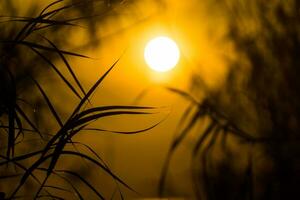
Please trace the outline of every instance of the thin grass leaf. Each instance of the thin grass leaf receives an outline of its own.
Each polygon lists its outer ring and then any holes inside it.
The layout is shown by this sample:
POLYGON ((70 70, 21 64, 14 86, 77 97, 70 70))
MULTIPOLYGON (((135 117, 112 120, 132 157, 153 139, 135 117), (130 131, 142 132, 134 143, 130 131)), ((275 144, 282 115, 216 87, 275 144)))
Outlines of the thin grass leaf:
MULTIPOLYGON (((60 25, 77 26, 76 24, 71 23, 64 21, 55 20, 47 19, 43 19, 28 17, 24 18, 26 17, 22 18, 16 19, 5 20, 7 21, 2 21, 2 23, 5 22, 34 22, 38 24, 45 24, 49 26, 60 25)), ((38 27, 34 27, 31 31, 30 29, 31 33, 32 33, 34 30, 40 29, 38 27)), ((27 33, 28 36, 30 33, 27 33)))
POLYGON ((88 109, 85 110, 76 115, 76 119, 77 117, 78 119, 90 114, 97 112, 107 111, 114 110, 147 110, 152 110, 156 108, 157 107, 140 106, 128 106, 118 105, 114 105, 112 106, 100 106, 88 109))
POLYGON ((14 15, 1 15, 0 18, 16 19, 27 19, 31 17, 18 16, 14 15))
MULTIPOLYGON (((34 28, 35 24, 33 20, 32 21, 28 21, 28 23, 24 25, 24 27, 19 31, 14 40, 16 41, 20 41, 24 39, 25 39, 26 35, 27 36, 29 35, 27 34, 21 39, 22 35, 24 35, 25 31, 32 28, 33 26, 34 28), (31 26, 31 28, 29 27, 31 26)), ((52 3, 51 3, 44 8, 46 9, 43 9, 40 15, 41 16, 39 16, 34 19, 40 19, 44 18, 51 13, 51 12, 43 14, 46 10, 57 3, 59 2, 54 2, 52 3)), ((26 32, 29 33, 31 32, 29 31, 26 32)), ((62 9, 63 11, 63 8, 62 9)))
POLYGON ((183 130, 181 131, 180 132, 179 136, 172 141, 171 146, 168 152, 162 168, 161 174, 158 186, 158 190, 159 196, 162 196, 164 191, 165 185, 165 183, 169 166, 173 155, 179 144, 180 144, 190 131, 196 124, 196 123, 199 119, 199 111, 196 111, 193 116, 189 123, 185 126, 183 130))
POLYGON ((198 111, 195 112, 191 120, 190 121, 181 132, 178 137, 174 139, 171 145, 170 151, 174 151, 183 140, 196 124, 196 123, 200 118, 204 116, 204 112, 198 110, 198 111))
POLYGON ((108 112, 97 114, 92 115, 90 116, 84 117, 71 123, 71 127, 75 128, 76 127, 81 126, 94 120, 96 120, 105 117, 119 115, 139 115, 156 114, 154 113, 148 112, 144 112, 126 111, 111 111, 113 112, 108 112))
POLYGON ((38 133, 43 140, 43 137, 39 130, 36 127, 27 116, 23 110, 16 104, 16 109, 17 111, 25 120, 31 127, 34 131, 38 133))
POLYGON ((96 188, 95 190, 95 186, 94 188, 92 184, 91 184, 85 179, 77 173, 69 170, 56 170, 56 172, 62 172, 68 174, 69 174, 78 178, 79 179, 91 189, 100 199, 105 200, 105 199, 97 190, 96 188))
MULTIPOLYGON (((60 8, 55 9, 46 13, 45 12, 47 9, 51 7, 57 3, 59 3, 59 1, 55 2, 53 2, 50 6, 50 4, 44 9, 38 17, 34 18, 36 20, 41 19, 45 19, 48 17, 49 17, 48 19, 55 15, 61 11, 68 9, 77 5, 79 5, 84 3, 86 2, 81 2, 75 3, 68 5, 64 6, 60 8)), ((15 38, 15 42, 16 41, 24 40, 33 30, 36 24, 37 23, 33 20, 31 21, 30 21, 23 27, 15 38), (21 39, 20 39, 23 34, 27 29, 27 34, 21 39)))
MULTIPOLYGON (((145 132, 154 128, 164 121, 165 119, 166 121, 167 116, 161 120, 153 125, 149 127, 142 129, 131 131, 120 131, 112 130, 97 128, 83 128, 82 131, 92 131, 90 130, 94 131, 107 132, 121 134, 134 134, 138 133, 145 132)), ((151 109, 150 107, 146 107, 147 109, 151 109)))
MULTIPOLYGON (((70 141, 67 141, 66 145, 71 144, 76 152, 80 152, 77 147, 76 145, 76 141, 75 143, 72 139, 72 138, 68 140, 70 141)), ((86 165, 87 165, 86 161, 83 157, 82 160, 86 165)))
MULTIPOLYGON (((73 183, 63 176, 56 172, 56 170, 52 172, 53 174, 59 177, 68 183, 72 188, 75 192, 75 193, 80 200, 84 200, 84 199, 77 188, 73 185, 73 183)), ((38 168, 36 169, 44 171, 46 172, 48 170, 45 168, 38 168)))
MULTIPOLYGON (((3 156, 0 155, 0 157, 10 162, 11 163, 12 163, 16 166, 20 168, 25 172, 27 172, 28 169, 26 167, 19 163, 13 160, 7 160, 7 158, 3 156)), ((38 184, 42 184, 41 183, 37 177, 32 173, 30 175, 38 184)), ((45 191, 49 194, 50 194, 46 189, 45 191)), ((13 198, 9 198, 7 199, 11 199, 13 198)))
POLYGON ((80 89, 83 94, 86 95, 86 93, 84 89, 74 72, 71 67, 66 58, 57 47, 56 45, 47 38, 46 37, 42 37, 46 40, 57 50, 57 52, 65 64, 68 70, 75 81, 77 85, 80 89))
POLYGON ((83 131, 94 131, 107 132, 121 134, 135 134, 143 132, 145 132, 154 128, 160 124, 162 122, 159 122, 149 127, 143 129, 132 131, 118 131, 105 129, 95 128, 85 128, 81 130, 83 131))
MULTIPOLYGON (((82 126, 76 130, 71 129, 73 130, 72 131, 70 135, 62 134, 64 135, 60 136, 60 139, 56 145, 55 143, 55 149, 52 155, 53 155, 48 168, 47 170, 47 174, 44 182, 45 184, 47 180, 51 174, 55 167, 57 162, 61 155, 61 153, 63 150, 65 146, 68 142, 68 141, 72 142, 72 138, 71 134, 75 135, 78 132, 85 127, 85 126, 86 125, 82 126)), ((43 152, 42 157, 45 155, 43 152)), ((42 187, 42 185, 39 190, 40 191, 42 187)), ((50 142, 47 144, 51 144, 50 142)))
MULTIPOLYGON (((11 162, 15 162, 25 160, 33 157, 42 153, 44 151, 40 150, 39 151, 35 151, 30 153, 26 153, 26 154, 20 156, 16 156, 12 158, 8 159, 7 157, 6 160, 7 161, 4 161, 0 162, 0 166, 3 165, 5 165, 11 162)), ((5 157, 1 156, 0 157, 4 158, 5 157)))
POLYGON ((82 6, 86 5, 86 3, 94 1, 95 0, 87 0, 83 1, 79 1, 74 3, 68 4, 70 5, 65 5, 59 8, 53 10, 46 13, 43 12, 43 14, 39 16, 42 18, 46 18, 46 17, 50 18, 50 16, 54 16, 53 15, 58 13, 62 11, 64 11, 73 7, 79 6, 82 5, 82 6))
POLYGON ((72 85, 64 76, 52 62, 46 57, 41 53, 35 49, 33 48, 30 49, 35 52, 38 55, 48 64, 52 67, 52 68, 64 82, 71 90, 79 99, 83 99, 82 98, 80 95, 72 85))
MULTIPOLYGON (((32 143, 33 142, 40 141, 40 138, 30 139, 26 140, 22 138, 22 140, 21 141, 17 141, 15 142, 15 146, 19 145, 20 144, 32 143)), ((6 149, 8 147, 4 145, 0 148, 0 150, 6 149)))
MULTIPOLYGON (((108 165, 106 163, 93 149, 89 146, 83 143, 79 142, 72 142, 72 144, 78 144, 83 146, 89 150, 89 151, 101 161, 105 167, 109 169, 108 165)), ((121 188, 120 188, 118 183, 114 178, 114 180, 116 184, 116 189, 114 192, 115 194, 116 190, 117 190, 118 190, 120 195, 121 199, 125 199, 123 197, 122 191, 121 193, 121 188)), ((114 195, 113 193, 112 198, 114 195)))
MULTIPOLYGON (((45 183, 53 171, 58 160, 61 156, 62 153, 65 146, 69 141, 72 142, 72 136, 74 135, 86 126, 87 125, 84 125, 74 131, 72 127, 72 132, 68 135, 64 134, 64 132, 62 132, 62 135, 58 134, 56 134, 53 138, 58 136, 60 138, 57 144, 55 144, 55 148, 53 153, 52 154, 52 158, 50 162, 49 166, 47 170, 47 174, 45 179, 44 182, 45 183)), ((40 159, 41 161, 43 157, 48 150, 49 145, 50 143, 50 148, 53 140, 52 140, 48 142, 47 146, 44 151, 40 159)), ((43 186, 42 184, 41 186, 38 193, 40 192, 43 186)))
MULTIPOLYGON (((57 52, 57 50, 51 47, 46 46, 38 44, 28 41, 22 41, 6 40, 1 40, 0 43, 8 44, 23 45, 28 47, 33 48, 44 50, 52 52, 57 52)), ((80 54, 68 51, 63 50, 59 50, 62 54, 66 54, 67 55, 79 57, 86 58, 90 58, 90 57, 80 54)))
POLYGON ((272 138, 266 137, 264 137, 256 138, 245 132, 232 123, 229 122, 227 126, 228 126, 228 129, 229 133, 230 133, 239 137, 249 142, 263 142, 272 140, 272 138))
POLYGON ((89 98, 94 92, 96 89, 105 78, 118 62, 120 59, 119 57, 119 59, 115 61, 111 67, 102 75, 90 89, 80 102, 76 108, 74 110, 72 116, 71 114, 71 118, 80 111, 80 110, 83 105, 89 98))
MULTIPOLYGON (((22 177, 18 185, 11 195, 8 199, 14 199, 14 198, 19 190, 24 184, 28 177, 31 176, 36 180, 41 184, 41 188, 45 183, 45 179, 43 183, 40 183, 40 181, 35 177, 33 173, 34 169, 36 169, 39 165, 50 157, 52 156, 50 155, 46 156, 46 158, 42 159, 41 159, 36 162, 31 166, 28 169, 24 167, 20 164, 16 162, 16 161, 32 157, 32 155, 27 154, 25 155, 17 157, 19 158, 15 158, 5 161, 8 162, 12 162, 19 167, 21 167, 25 172, 22 177)), ((47 192, 50 196, 51 194, 47 192)), ((35 151, 34 153, 36 153, 35 151)), ((1 155, 0 157, 2 157, 1 155)))
MULTIPOLYGON (((206 191, 208 195, 207 199, 216 199, 216 197, 214 193, 212 179, 207 175, 209 174, 207 170, 208 170, 207 167, 209 160, 208 154, 210 150, 215 142, 216 141, 214 137, 217 133, 218 135, 218 130, 221 130, 217 127, 214 131, 210 132, 212 135, 209 142, 203 151, 203 155, 201 160, 202 160, 201 167, 202 165, 202 175, 205 183, 204 185, 206 189, 206 191)), ((200 197, 199 195, 198 198, 200 197)), ((198 189, 199 191, 199 188, 198 189)))
POLYGON ((15 115, 15 119, 17 127, 13 127, 16 129, 14 130, 18 130, 18 132, 15 138, 15 141, 17 141, 17 140, 20 135, 22 136, 22 140, 24 139, 24 135, 22 122, 21 121, 16 112, 15 115))
POLYGON ((196 105, 200 105, 201 103, 189 94, 186 92, 179 89, 168 87, 166 87, 166 89, 174 93, 178 94, 188 100, 192 102, 196 105))
POLYGON ((54 117, 59 125, 61 126, 59 127, 63 127, 63 123, 56 110, 52 104, 50 100, 45 92, 42 88, 40 84, 33 78, 31 76, 31 78, 35 84, 38 88, 43 97, 47 104, 47 105, 51 112, 54 117))
POLYGON ((30 21, 23 26, 23 27, 18 33, 14 39, 14 41, 20 41, 22 36, 27 29, 28 29, 32 22, 30 21))
MULTIPOLYGON (((24 184, 30 175, 34 173, 32 172, 37 169, 39 166, 50 158, 53 157, 53 154, 50 154, 43 157, 42 157, 35 162, 27 169, 19 182, 18 186, 16 188, 12 193, 10 198, 13 198, 24 184)), ((42 183, 40 187, 41 188, 43 187, 47 180, 49 176, 46 176, 46 177, 42 183)), ((24 155, 22 156, 25 157, 30 157, 32 156, 24 155)), ((44 151, 40 151, 41 154, 44 151)))
MULTIPOLYGON (((73 135, 74 135, 78 132, 82 130, 86 125, 84 125, 79 128, 75 130, 71 130, 73 131, 66 137, 67 138, 61 137, 59 141, 56 145, 55 149, 52 155, 53 155, 51 161, 47 170, 47 175, 44 181, 44 184, 48 178, 51 174, 59 158, 62 154, 63 150, 65 146, 68 142, 69 140, 72 143, 71 139, 73 135)), ((38 193, 37 194, 41 191, 43 185, 41 185, 41 186, 38 193)), ((79 155, 81 155, 80 152, 75 152, 79 155)), ((83 156, 82 158, 84 158, 83 156)))
MULTIPOLYGON (((77 144, 81 145, 86 148, 95 156, 102 162, 104 166, 108 168, 108 167, 104 161, 98 154, 98 153, 93 150, 89 145, 79 142, 75 142, 71 141, 69 142, 74 146, 77 144)), ((78 150, 77 152, 79 152, 78 150)))
POLYGON ((189 119, 189 115, 191 115, 194 107, 194 106, 192 102, 185 110, 181 116, 178 123, 176 129, 174 130, 181 130, 181 129, 184 125, 187 119, 189 119))
MULTIPOLYGON (((34 32, 39 31, 45 29, 50 28, 54 26, 60 25, 64 25, 62 24, 46 24, 48 25, 38 26, 40 27, 36 27, 31 31, 34 32)), ((80 28, 84 28, 84 27, 77 24, 71 23, 66 24, 69 26, 79 27, 80 28)))
POLYGON ((1 174, 0 179, 8 179, 18 177, 22 175, 20 172, 19 174, 6 175, 2 175, 1 174))
POLYGON ((102 164, 96 160, 82 153, 75 152, 71 151, 63 151, 62 150, 61 155, 70 155, 82 157, 93 163, 102 169, 108 174, 124 186, 130 190, 134 192, 137 192, 133 189, 127 184, 123 181, 110 170, 102 164))
MULTIPOLYGON (((30 129, 22 128, 22 131, 27 132, 36 132, 34 130, 30 129)), ((0 128, 3 128, 8 129, 8 126, 4 125, 0 125, 0 128)), ((13 127, 17 130, 19 130, 21 129, 17 127, 13 127)))
POLYGON ((202 134, 198 139, 193 149, 193 155, 195 158, 201 146, 207 137, 213 130, 216 126, 217 125, 216 122, 212 121, 214 122, 211 122, 202 134))
MULTIPOLYGON (((63 134, 64 135, 60 136, 60 139, 56 145, 55 143, 55 149, 52 155, 53 155, 51 160, 47 171, 47 175, 44 182, 46 182, 46 181, 51 174, 54 169, 57 162, 60 157, 63 150, 65 146, 68 142, 69 141, 73 141, 71 140, 73 136, 74 135, 83 129, 86 125, 84 125, 79 128, 75 130, 74 131, 72 127, 72 131, 69 135, 63 134)), ((42 157, 46 154, 44 153, 43 152, 42 157)), ((51 144, 52 141, 51 141, 47 144, 51 144)), ((39 191, 41 190, 42 186, 41 186, 39 191)), ((56 136, 58 135, 59 137, 59 134, 56 134, 56 136)), ((62 133, 64 133, 63 131, 62 133)))
POLYGON ((205 198, 215 198, 212 190, 213 184, 208 176, 207 171, 207 166, 209 163, 209 157, 208 157, 211 150, 216 141, 218 136, 220 136, 220 131, 222 131, 222 127, 218 125, 215 121, 212 121, 206 128, 199 138, 195 145, 193 150, 193 154, 191 163, 192 169, 192 175, 194 190, 196 193, 197 198, 202 198, 202 192, 200 188, 206 190, 209 196, 205 198), (202 155, 201 163, 198 163, 199 158, 197 155, 200 150, 200 148, 204 146, 204 141, 208 139, 209 134, 211 134, 210 140, 207 145, 204 149, 202 155), (204 180, 206 185, 202 186, 199 181, 200 176, 201 178, 202 176, 204 180), (203 169, 201 174, 200 171, 197 167, 200 166, 200 164, 203 169))
POLYGON ((39 190, 37 191, 34 197, 34 199, 38 199, 38 197, 39 197, 41 192, 44 188, 47 182, 49 177, 51 176, 49 175, 47 175, 46 178, 45 177, 41 185, 40 186, 39 190))
POLYGON ((148 87, 150 88, 143 89, 133 101, 133 103, 131 104, 135 105, 139 103, 151 90, 153 88, 148 87))
POLYGON ((65 0, 58 0, 56 1, 52 1, 54 2, 50 3, 41 11, 40 16, 42 16, 48 9, 57 4, 64 1, 65 0))
POLYGON ((173 152, 169 151, 168 152, 168 153, 164 162, 161 173, 158 185, 158 193, 159 197, 162 197, 165 189, 165 184, 167 176, 168 169, 170 165, 171 157, 172 159, 173 152))

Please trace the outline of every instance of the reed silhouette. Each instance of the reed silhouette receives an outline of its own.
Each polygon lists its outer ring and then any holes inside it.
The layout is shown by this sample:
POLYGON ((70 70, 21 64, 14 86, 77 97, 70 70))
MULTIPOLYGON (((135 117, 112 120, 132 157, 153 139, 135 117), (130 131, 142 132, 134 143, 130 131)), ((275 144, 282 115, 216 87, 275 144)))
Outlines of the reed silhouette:
POLYGON ((147 115, 153 113, 153 107, 116 105, 104 106, 94 106, 90 98, 117 64, 117 59, 109 68, 89 89, 85 89, 69 62, 69 57, 77 57, 89 60, 88 56, 67 49, 75 48, 65 37, 84 24, 90 36, 84 44, 76 48, 82 50, 99 45, 99 40, 95 34, 95 29, 113 6, 112 2, 92 0, 82 1, 68 1, 58 0, 49 3, 41 11, 39 6, 33 4, 25 14, 19 15, 21 8, 12 1, 5 1, 1 3, 1 9, 5 15, 0 16, 1 29, 0 38, 0 119, 1 145, 0 164, 1 170, 0 199, 14 199, 18 198, 33 199, 47 198, 54 199, 74 198, 85 199, 82 189, 75 182, 80 182, 100 199, 108 198, 99 190, 98 186, 90 182, 87 177, 90 171, 79 171, 56 167, 68 157, 80 160, 76 162, 93 164, 97 170, 102 171, 110 176, 114 180, 118 193, 111 194, 111 198, 118 196, 123 199, 121 187, 135 191, 113 172, 109 168, 97 152, 87 144, 72 139, 83 131, 111 132, 121 134, 134 134, 148 130, 159 124, 140 130, 126 131, 118 131, 93 128, 89 126, 96 120, 110 116, 137 115, 147 115), (77 103, 71 112, 62 117, 60 111, 53 103, 53 98, 63 98, 58 95, 50 97, 38 77, 52 72, 61 80, 60 84, 62 89, 72 96, 77 103), (56 123, 55 128, 48 125, 49 115, 56 123), (62 63, 63 69, 56 63, 62 63), (47 114, 48 118, 42 117, 47 114))
POLYGON ((295 0, 287 1, 247 1, 229 0, 220 2, 210 1, 211 9, 216 8, 213 12, 222 12, 227 19, 228 25, 228 33, 224 40, 232 42, 236 51, 236 58, 232 59, 228 58, 228 66, 230 71, 225 85, 217 91, 210 91, 200 76, 195 75, 191 83, 190 91, 183 91, 173 88, 167 88, 186 99, 190 103, 180 121, 181 129, 172 143, 163 168, 159 188, 159 192, 161 196, 173 195, 174 191, 166 190, 167 178, 171 160, 175 155, 177 149, 184 144, 184 140, 198 123, 202 123, 203 125, 192 148, 191 175, 194 186, 194 199, 295 199, 300 197, 298 186, 300 182, 300 144, 299 110, 300 102, 299 59, 300 43, 299 2, 295 0), (204 100, 200 101, 195 97, 197 93, 204 93, 204 100))

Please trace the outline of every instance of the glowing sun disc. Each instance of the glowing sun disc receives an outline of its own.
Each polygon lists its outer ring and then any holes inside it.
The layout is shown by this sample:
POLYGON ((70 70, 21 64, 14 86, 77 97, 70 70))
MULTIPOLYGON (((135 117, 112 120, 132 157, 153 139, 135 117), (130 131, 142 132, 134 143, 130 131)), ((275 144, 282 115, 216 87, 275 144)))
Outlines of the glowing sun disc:
POLYGON ((150 68, 156 71, 161 72, 165 72, 170 70, 175 67, 179 60, 180 54, 179 49, 176 43, 171 39, 167 37, 161 36, 159 36, 149 41, 146 46, 144 52, 144 57, 146 62, 150 68))

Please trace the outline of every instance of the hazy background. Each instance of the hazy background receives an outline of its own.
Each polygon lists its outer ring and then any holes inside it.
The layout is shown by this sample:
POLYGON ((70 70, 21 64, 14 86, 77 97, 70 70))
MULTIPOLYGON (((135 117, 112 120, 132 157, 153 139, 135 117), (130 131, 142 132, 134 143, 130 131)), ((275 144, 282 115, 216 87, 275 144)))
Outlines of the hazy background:
MULTIPOLYGON (((91 146, 102 156, 112 170, 131 186, 141 194, 139 195, 122 188, 125 195, 130 198, 141 197, 157 197, 157 189, 162 167, 172 140, 178 132, 178 122, 189 102, 164 88, 167 86, 181 89, 188 92, 200 102, 206 97, 200 85, 205 85, 206 90, 216 99, 217 104, 234 121, 253 136, 268 136, 273 130, 271 114, 254 103, 242 90, 248 88, 261 91, 253 95, 250 91, 250 97, 258 98, 260 103, 267 99, 278 103, 279 112, 278 116, 293 116, 289 120, 291 130, 298 130, 298 118, 294 116, 298 103, 288 108, 290 95, 285 99, 279 98, 282 91, 288 91, 292 86, 283 84, 285 75, 280 71, 267 71, 269 66, 282 66, 289 65, 289 59, 281 59, 280 51, 276 53, 267 51, 282 48, 294 52, 286 46, 268 45, 279 42, 273 38, 274 34, 283 41, 287 37, 282 26, 285 22, 278 20, 275 7, 284 8, 285 13, 292 13, 293 1, 282 2, 274 1, 267 5, 256 1, 245 3, 239 0, 217 1, 174 1, 170 0, 96 1, 69 13, 65 17, 77 15, 79 13, 93 18, 77 22, 82 26, 63 29, 55 29, 46 34, 64 49, 70 50, 87 55, 92 58, 85 59, 68 56, 69 62, 87 90, 119 57, 119 62, 92 98, 92 105, 140 105, 160 107, 160 112, 152 116, 124 117, 110 117, 93 122, 93 127, 122 131, 127 130, 135 130, 151 126, 161 120, 165 119, 160 125, 146 132, 133 135, 124 135, 89 131, 80 133, 75 139, 91 146), (160 35, 168 36, 176 41, 181 51, 181 57, 177 66, 171 72, 159 73, 151 71, 143 59, 144 47, 149 40, 160 35), (276 30, 270 30, 260 21, 265 13, 267 18, 276 30), (258 52, 263 57, 252 55, 251 50, 258 52), (254 87, 247 85, 249 81, 258 84, 254 87), (266 7, 267 12, 260 11, 261 5, 266 7), (270 83, 270 87, 264 86, 270 83)), ((276 154, 274 148, 277 144, 256 144, 231 136, 227 143, 234 172, 232 176, 237 177, 246 169, 249 162, 249 154, 253 153, 255 181, 254 190, 259 194, 264 188, 264 176, 275 168, 270 155, 276 154), (255 144, 255 150, 251 149, 255 144)), ((190 151, 207 121, 203 121, 195 127, 175 154, 172 160, 167 182, 167 195, 179 197, 193 197, 190 162, 191 158, 190 151)), ((61 115, 66 118, 76 103, 73 93, 62 87, 62 81, 51 71, 40 73, 39 68, 32 68, 33 73, 41 83, 61 115)), ((58 167, 65 167, 80 171, 93 182, 106 197, 110 197, 115 188, 112 178, 83 163, 79 165, 80 159, 75 160, 71 159, 60 163, 58 167)), ((0 15, 34 15, 51 1, 22 1, 13 0, 0 6, 0 15)), ((36 104, 39 112, 35 117, 40 120, 41 125, 46 122, 45 128, 49 133, 57 129, 54 119, 47 117, 47 110, 36 104)), ((20 78, 20 85, 24 84, 21 96, 28 100, 38 98, 31 86, 20 78)), ((221 141, 217 140, 213 158, 219 165, 225 159, 221 147, 221 141)), ((284 146, 284 157, 286 153, 297 160, 299 154, 295 143, 288 147, 284 146), (296 150, 292 154, 289 150, 296 150)), ((30 68, 31 64, 43 64, 33 59, 29 53, 21 56, 23 60, 32 62, 25 67, 30 68)), ((2 26, 1 28, 8 31, 2 33, 9 35, 16 27, 2 26)), ((87 189, 85 195, 92 195, 87 189)), ((276 181, 274 188, 279 187, 276 181)), ((20 153, 27 149, 19 149, 20 153)), ((288 54, 282 58, 289 58, 288 54)), ((58 61, 59 66, 64 65, 58 61)))
MULTIPOLYGON (((134 130, 147 127, 167 117, 165 121, 153 129, 146 132, 133 135, 124 135, 94 132, 84 132, 76 137, 77 140, 88 144, 98 152, 109 165, 111 169, 144 197, 156 196, 159 177, 171 140, 174 136, 179 119, 188 102, 164 89, 165 85, 184 90, 189 89, 191 76, 196 74, 200 76, 211 89, 218 89, 225 80, 227 69, 224 63, 224 55, 233 56, 232 46, 220 38, 226 33, 224 18, 221 13, 216 13, 212 16, 213 11, 208 9, 204 3, 196 0, 186 2, 145 0, 147 1, 96 1, 89 6, 84 6, 77 12, 96 14, 102 13, 90 21, 79 21, 82 27, 74 27, 65 31, 59 30, 52 37, 65 49, 88 55, 91 59, 85 59, 69 57, 69 62, 87 90, 119 57, 118 64, 92 98, 93 105, 131 105, 135 104, 160 107, 166 106, 160 113, 154 116, 136 117, 111 117, 94 123, 92 127, 105 128, 115 130, 134 130), (171 72, 161 73, 153 72, 145 63, 143 56, 145 44, 151 39, 162 35, 170 37, 176 41, 181 51, 181 57, 177 66, 171 72), (150 91, 137 102, 136 98, 146 89, 150 91)), ((177 152, 170 171, 170 180, 168 184, 174 196, 190 195, 192 189, 189 180, 189 160, 186 155, 189 150, 189 141, 177 152), (178 181, 185 184, 177 184, 178 181)), ((73 94, 60 86, 63 82, 50 70, 47 75, 43 72, 42 76, 36 75, 62 116, 68 117, 68 113, 75 104, 73 94)), ((10 10, 6 10, 5 6, 1 8, 1 15, 33 15, 38 13, 40 8, 45 7, 50 1, 29 1, 25 2, 16 0, 3 5, 12 5, 10 10)), ((98 184, 103 193, 109 196, 114 188, 112 179, 103 175, 94 175, 98 173, 83 164, 80 168, 77 161, 63 162, 63 167, 67 165, 75 169, 79 167, 94 183, 98 184)), ((40 117, 46 117, 48 131, 55 130, 55 122, 42 113, 48 112, 40 109, 40 117)), ((24 90, 21 96, 28 99, 35 98, 34 93, 24 90)), ((125 189, 124 192, 133 197, 137 195, 125 189)), ((189 138, 191 144, 194 138, 189 138)), ((202 98, 199 93, 197 98, 202 98)))

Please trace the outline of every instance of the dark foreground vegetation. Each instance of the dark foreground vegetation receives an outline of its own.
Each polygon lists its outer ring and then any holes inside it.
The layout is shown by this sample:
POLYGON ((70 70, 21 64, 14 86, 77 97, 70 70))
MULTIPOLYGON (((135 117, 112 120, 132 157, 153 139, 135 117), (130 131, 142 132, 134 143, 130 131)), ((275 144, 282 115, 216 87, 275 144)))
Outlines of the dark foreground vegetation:
POLYGON ((89 145, 72 139, 83 131, 111 132, 121 134, 133 134, 148 130, 156 126, 147 127, 143 130, 136 130, 125 132, 93 128, 92 124, 96 120, 110 116, 137 115, 143 115, 152 114, 154 108, 150 107, 116 105, 102 106, 93 104, 91 97, 102 84, 104 80, 117 64, 118 60, 113 63, 103 75, 99 74, 99 78, 89 89, 85 89, 69 62, 69 58, 76 57, 84 59, 91 59, 87 56, 67 49, 76 48, 67 40, 70 35, 80 28, 85 28, 90 36, 84 44, 79 49, 100 45, 94 30, 110 11, 112 6, 111 2, 93 0, 89 1, 68 1, 58 0, 52 2, 40 10, 39 6, 32 5, 25 15, 18 15, 25 10, 11 1, 1 2, 1 10, 0 23, 1 28, 0 37, 0 140, 1 145, 0 160, 0 199, 85 199, 87 193, 81 193, 84 186, 89 190, 88 194, 93 193, 98 199, 119 198, 123 199, 122 188, 136 192, 120 178, 112 172, 101 157, 89 145), (108 196, 103 194, 101 188, 88 180, 89 171, 79 171, 63 168, 64 164, 69 157, 84 165, 90 164, 97 167, 92 172, 103 171, 115 182, 115 191, 108 196), (65 91, 66 95, 71 95, 76 104, 69 113, 62 115, 60 110, 56 108, 52 100, 63 99, 58 90, 65 91), (44 85, 38 79, 50 73, 57 75, 60 85, 56 92, 49 94, 45 89, 44 85), (54 127, 49 124, 51 120, 56 123, 54 127), (83 186, 79 187, 78 181, 83 186))

